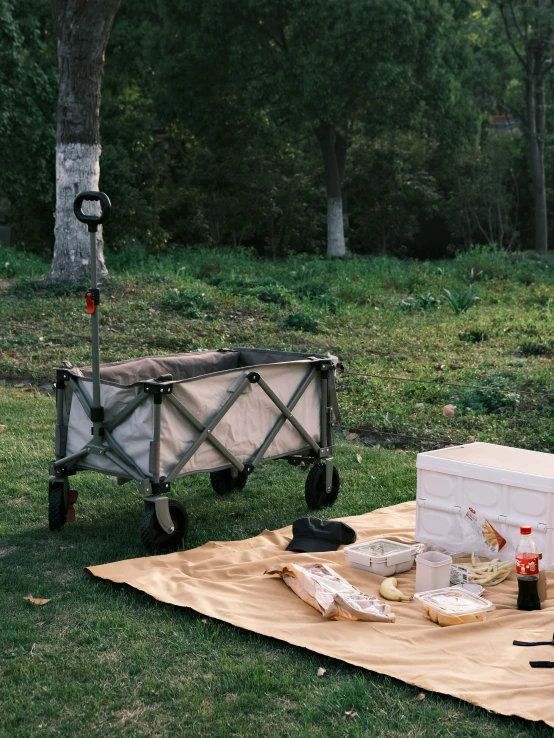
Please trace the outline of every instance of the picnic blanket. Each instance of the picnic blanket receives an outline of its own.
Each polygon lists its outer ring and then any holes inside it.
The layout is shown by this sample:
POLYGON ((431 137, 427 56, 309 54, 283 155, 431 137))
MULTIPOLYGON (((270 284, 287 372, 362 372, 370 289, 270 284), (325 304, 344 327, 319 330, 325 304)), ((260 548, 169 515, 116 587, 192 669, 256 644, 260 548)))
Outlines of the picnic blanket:
MULTIPOLYGON (((504 583, 486 589, 485 596, 497 605, 484 622, 444 628, 430 622, 417 602, 391 603, 397 617, 395 623, 329 621, 297 597, 279 578, 264 575, 265 570, 280 563, 325 562, 362 591, 377 596, 382 578, 348 566, 343 551, 312 554, 299 554, 283 551, 292 536, 291 526, 275 531, 265 531, 256 537, 240 541, 210 542, 195 549, 162 556, 153 556, 88 567, 94 576, 129 585, 167 603, 191 608, 205 615, 366 669, 393 677, 423 689, 453 696, 504 715, 515 715, 531 720, 542 720, 554 727, 553 672, 547 669, 531 669, 528 660, 554 660, 553 646, 527 648, 512 646, 513 639, 526 641, 551 640, 554 627, 554 572, 547 572, 549 598, 541 611, 521 612, 516 609, 517 581, 514 572, 504 583)), ((403 542, 413 541, 415 526, 415 502, 409 502, 342 520, 357 530, 357 542, 384 537, 403 542)), ((399 586, 407 595, 415 591, 415 568, 398 576, 399 586)))

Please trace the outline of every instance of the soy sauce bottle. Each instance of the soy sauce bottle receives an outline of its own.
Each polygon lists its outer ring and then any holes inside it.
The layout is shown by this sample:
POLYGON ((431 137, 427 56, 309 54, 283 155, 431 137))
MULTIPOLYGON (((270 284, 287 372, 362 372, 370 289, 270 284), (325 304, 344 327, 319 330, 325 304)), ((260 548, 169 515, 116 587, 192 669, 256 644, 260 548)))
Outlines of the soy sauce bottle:
POLYGON ((535 543, 531 536, 532 530, 530 526, 522 526, 520 529, 521 538, 516 551, 516 571, 518 579, 518 592, 517 609, 528 611, 541 609, 538 587, 539 571, 539 554, 535 543))

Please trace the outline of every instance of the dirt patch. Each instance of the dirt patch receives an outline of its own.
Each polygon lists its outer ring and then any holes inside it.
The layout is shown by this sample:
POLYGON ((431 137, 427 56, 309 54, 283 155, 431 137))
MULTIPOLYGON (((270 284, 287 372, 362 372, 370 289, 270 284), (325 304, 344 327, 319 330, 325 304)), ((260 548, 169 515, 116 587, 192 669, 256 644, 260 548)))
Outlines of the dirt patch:
POLYGON ((37 391, 42 394, 53 395, 55 394, 55 390, 53 386, 53 381, 43 383, 39 385, 33 384, 32 380, 28 378, 18 378, 0 377, 0 385, 8 386, 14 389, 18 389, 29 392, 30 391, 37 391))
POLYGON ((11 280, 0 278, 0 293, 8 291, 14 283, 14 280, 11 280))

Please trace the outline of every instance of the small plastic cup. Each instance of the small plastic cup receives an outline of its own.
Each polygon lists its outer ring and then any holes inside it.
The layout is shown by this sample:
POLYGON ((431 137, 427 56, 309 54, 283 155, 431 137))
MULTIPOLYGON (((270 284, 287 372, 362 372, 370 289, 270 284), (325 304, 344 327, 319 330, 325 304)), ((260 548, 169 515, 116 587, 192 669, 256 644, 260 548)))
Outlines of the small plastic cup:
POLYGON ((450 586, 450 573, 452 562, 452 557, 446 554, 434 551, 430 551, 416 556, 416 579, 415 592, 417 593, 446 588, 450 586))

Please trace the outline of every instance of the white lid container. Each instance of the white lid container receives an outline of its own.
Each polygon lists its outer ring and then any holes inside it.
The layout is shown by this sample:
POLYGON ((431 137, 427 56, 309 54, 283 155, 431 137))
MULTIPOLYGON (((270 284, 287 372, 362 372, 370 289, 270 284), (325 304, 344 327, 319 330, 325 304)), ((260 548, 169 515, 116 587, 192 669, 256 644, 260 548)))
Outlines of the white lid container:
POLYGON ((450 570, 452 563, 452 557, 446 554, 435 551, 430 551, 416 556, 416 577, 415 592, 426 592, 433 590, 441 589, 449 586, 450 582, 450 570))
POLYGON ((442 626, 457 625, 479 622, 484 620, 487 612, 495 609, 495 605, 489 601, 470 592, 459 588, 446 587, 441 589, 414 595, 414 599, 420 603, 430 620, 442 626))
POLYGON ((416 554, 420 547, 416 544, 404 544, 384 539, 377 539, 346 546, 344 550, 349 566, 374 573, 381 576, 386 577, 405 572, 412 568, 416 554))
POLYGON ((469 508, 485 518, 506 541, 501 550, 490 554, 509 561, 514 559, 521 525, 531 525, 533 537, 543 555, 540 568, 554 570, 554 454, 477 442, 418 454, 417 461, 418 478, 417 483, 416 540, 447 548, 458 542, 459 546, 452 550, 463 550, 464 532, 462 521, 469 508))

